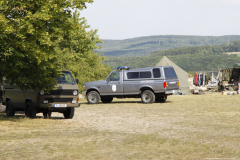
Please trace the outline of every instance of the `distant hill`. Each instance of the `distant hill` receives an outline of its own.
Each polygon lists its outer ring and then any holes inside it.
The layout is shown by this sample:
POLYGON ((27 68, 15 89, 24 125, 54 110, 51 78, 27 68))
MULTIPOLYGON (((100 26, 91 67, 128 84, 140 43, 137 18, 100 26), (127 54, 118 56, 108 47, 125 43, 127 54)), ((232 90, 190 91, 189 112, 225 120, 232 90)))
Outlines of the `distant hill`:
POLYGON ((240 41, 234 41, 230 43, 222 45, 210 46, 209 45, 205 46, 186 47, 171 49, 160 51, 155 52, 149 55, 138 57, 130 56, 126 57, 115 57, 111 56, 107 57, 108 61, 105 62, 114 70, 116 70, 117 66, 123 65, 131 66, 129 67, 134 68, 149 67, 154 66, 160 61, 162 57, 166 55, 169 59, 175 63, 180 67, 186 71, 208 71, 210 70, 217 71, 219 66, 232 66, 236 63, 240 63, 240 57, 236 54, 229 54, 229 52, 240 52, 240 41))
POLYGON ((155 36, 141 37, 129 39, 121 40, 103 40, 104 44, 97 44, 103 47, 99 50, 95 50, 99 53, 104 53, 105 56, 117 56, 115 57, 124 56, 139 56, 148 55, 152 53, 153 52, 158 51, 175 48, 190 46, 195 46, 216 45, 225 44, 233 41, 240 40, 240 35, 217 36, 191 36, 171 35, 162 35, 158 36, 155 36))

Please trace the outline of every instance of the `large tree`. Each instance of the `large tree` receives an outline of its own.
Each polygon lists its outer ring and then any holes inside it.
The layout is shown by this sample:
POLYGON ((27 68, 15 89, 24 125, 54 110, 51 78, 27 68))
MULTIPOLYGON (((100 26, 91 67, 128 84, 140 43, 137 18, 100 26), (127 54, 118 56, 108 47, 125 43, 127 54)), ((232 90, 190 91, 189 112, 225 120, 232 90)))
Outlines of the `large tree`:
POLYGON ((80 16, 79 12, 74 12, 71 22, 74 26, 68 34, 68 38, 59 40, 56 45, 55 51, 59 54, 58 63, 60 67, 71 71, 74 75, 79 81, 79 87, 81 91, 84 82, 95 80, 103 79, 108 75, 111 70, 108 65, 102 65, 102 61, 107 59, 104 57, 99 55, 93 51, 100 48, 97 44, 103 42, 99 38, 97 34, 97 30, 89 30, 89 26, 84 18, 79 18, 80 16))
MULTIPOLYGON (((73 20, 73 12, 75 12, 86 8, 86 3, 92 3, 94 0, 50 0, 46 1, 40 0, 24 0, 20 1, 10 0, 0 0, 0 77, 5 77, 10 84, 16 84, 25 89, 48 90, 52 89, 49 84, 55 84, 55 79, 59 74, 62 66, 57 63, 60 55, 56 50, 56 46, 60 43, 66 41, 71 40, 72 31, 76 29, 76 21, 73 20)), ((81 46, 84 51, 86 46, 81 46)), ((82 24, 77 22, 80 28, 82 24)), ((82 38, 88 38, 86 36, 82 38)))

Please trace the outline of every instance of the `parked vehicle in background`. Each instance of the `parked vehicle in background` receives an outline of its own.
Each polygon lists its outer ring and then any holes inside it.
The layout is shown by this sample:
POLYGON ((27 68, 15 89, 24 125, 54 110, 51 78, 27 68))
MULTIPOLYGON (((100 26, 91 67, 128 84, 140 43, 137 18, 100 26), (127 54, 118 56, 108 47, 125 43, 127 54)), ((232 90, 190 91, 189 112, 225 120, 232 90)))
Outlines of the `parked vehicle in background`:
POLYGON ((233 67, 219 67, 218 71, 217 80, 219 81, 218 86, 218 90, 221 91, 240 91, 240 63, 235 63, 233 67))
POLYGON ((64 117, 68 119, 74 118, 75 107, 79 107, 81 105, 77 102, 79 101, 78 92, 78 85, 77 87, 78 80, 75 81, 70 71, 62 71, 61 77, 57 78, 57 86, 55 90, 51 90, 48 94, 44 91, 24 90, 20 89, 17 85, 9 85, 5 83, 3 86, 3 103, 6 104, 6 116, 14 116, 15 111, 25 111, 25 116, 32 118, 36 117, 36 113, 43 113, 44 118, 50 118, 52 112, 58 112, 63 113, 64 117))
POLYGON ((179 81, 177 76, 172 66, 160 66, 144 68, 134 69, 130 70, 130 66, 121 66, 117 68, 117 70, 112 72, 107 76, 105 80, 89 82, 84 84, 83 89, 84 89, 82 93, 87 96, 88 104, 94 104, 99 103, 100 99, 104 103, 110 103, 113 99, 113 97, 122 98, 141 98, 143 103, 153 103, 154 101, 159 102, 165 102, 167 98, 167 95, 176 94, 180 93, 179 85, 179 81))

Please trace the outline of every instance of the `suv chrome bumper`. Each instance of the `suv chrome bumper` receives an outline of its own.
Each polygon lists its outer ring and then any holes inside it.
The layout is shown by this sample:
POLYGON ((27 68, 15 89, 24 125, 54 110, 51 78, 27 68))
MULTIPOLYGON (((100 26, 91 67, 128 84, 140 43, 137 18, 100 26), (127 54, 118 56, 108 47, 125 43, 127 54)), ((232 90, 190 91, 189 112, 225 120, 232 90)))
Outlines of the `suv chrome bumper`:
POLYGON ((165 91, 165 94, 179 94, 181 91, 181 89, 177 90, 171 90, 165 91))

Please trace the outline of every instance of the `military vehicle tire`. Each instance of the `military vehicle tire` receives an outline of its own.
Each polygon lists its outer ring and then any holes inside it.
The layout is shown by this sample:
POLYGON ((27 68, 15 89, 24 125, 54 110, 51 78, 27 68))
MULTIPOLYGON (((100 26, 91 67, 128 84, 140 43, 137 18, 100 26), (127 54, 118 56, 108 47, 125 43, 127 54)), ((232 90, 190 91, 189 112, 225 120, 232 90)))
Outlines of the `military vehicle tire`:
POLYGON ((8 117, 16 115, 15 114, 15 110, 12 105, 10 101, 8 101, 6 107, 6 114, 8 117))
POLYGON ((43 118, 45 119, 49 119, 51 116, 52 112, 43 112, 43 118))
POLYGON ((63 114, 65 118, 66 119, 72 119, 74 115, 75 109, 74 107, 71 107, 67 108, 67 109, 63 114))
POLYGON ((100 100, 100 96, 98 92, 94 91, 90 91, 87 95, 87 100, 89 104, 98 104, 100 100))
POLYGON ((146 104, 153 103, 155 100, 155 95, 152 91, 148 90, 145 90, 141 95, 142 102, 146 104))
POLYGON ((155 100, 157 102, 161 102, 162 103, 166 101, 167 100, 167 96, 158 96, 160 97, 156 97, 155 100))
POLYGON ((113 99, 113 97, 101 97, 102 104, 103 103, 111 103, 113 99))
POLYGON ((29 101, 26 105, 25 111, 25 115, 30 118, 35 118, 36 116, 36 108, 32 106, 32 105, 29 101))

